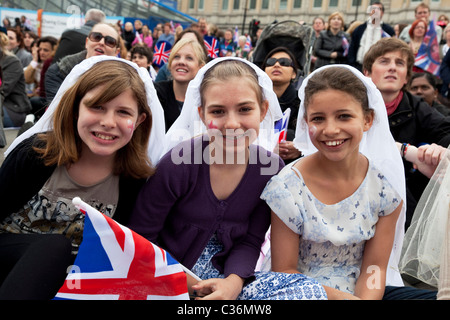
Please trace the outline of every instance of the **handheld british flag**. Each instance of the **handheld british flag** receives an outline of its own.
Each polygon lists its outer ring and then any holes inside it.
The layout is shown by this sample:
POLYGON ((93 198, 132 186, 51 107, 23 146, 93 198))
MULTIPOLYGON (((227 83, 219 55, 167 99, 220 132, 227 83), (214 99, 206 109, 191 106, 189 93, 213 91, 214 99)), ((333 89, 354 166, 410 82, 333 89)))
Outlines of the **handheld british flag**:
POLYGON ((436 32, 434 19, 429 23, 429 27, 422 43, 418 51, 416 56, 414 65, 437 76, 439 75, 440 62, 439 47, 439 42, 437 38, 437 34, 436 32))
POLYGON ((349 42, 345 36, 343 34, 342 39, 342 46, 344 50, 343 55, 343 56, 347 56, 348 55, 349 47, 350 47, 349 42))
POLYGON ((172 45, 167 41, 158 41, 154 47, 153 64, 160 68, 165 64, 168 62, 170 53, 172 48, 172 45))
POLYGON ((252 47, 252 43, 250 35, 247 35, 246 42, 244 47, 244 51, 248 51, 247 52, 251 51, 252 47))
POLYGON ((278 134, 277 139, 277 143, 279 143, 286 140, 287 132, 288 125, 290 116, 291 110, 292 109, 288 108, 284 111, 282 118, 275 122, 274 127, 275 134, 278 134))
POLYGON ((187 288, 186 276, 181 265, 172 258, 168 253, 134 232, 111 219, 85 203, 79 198, 74 198, 73 203, 86 214, 83 235, 83 240, 80 246, 78 255, 63 285, 54 299, 91 300, 150 300, 189 299, 187 288))
POLYGON ((209 57, 213 59, 217 58, 219 54, 219 42, 216 37, 210 36, 204 36, 204 42, 207 49, 208 54, 208 58, 209 57))

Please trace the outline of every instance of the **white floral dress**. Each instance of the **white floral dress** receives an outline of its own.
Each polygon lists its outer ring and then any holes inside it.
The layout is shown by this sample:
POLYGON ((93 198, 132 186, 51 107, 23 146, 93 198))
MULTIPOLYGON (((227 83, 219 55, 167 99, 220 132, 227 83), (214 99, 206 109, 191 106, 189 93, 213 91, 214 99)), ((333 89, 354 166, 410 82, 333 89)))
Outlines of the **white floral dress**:
POLYGON ((300 272, 315 279, 323 285, 330 286, 345 292, 353 293, 357 278, 359 277, 365 242, 373 237, 378 219, 393 212, 400 203, 401 198, 381 172, 369 163, 369 168, 365 178, 357 190, 349 197, 333 205, 325 205, 315 198, 306 185, 299 171, 291 164, 287 166, 277 175, 271 178, 261 196, 268 204, 274 213, 292 230, 300 236, 300 242, 298 268, 300 272))

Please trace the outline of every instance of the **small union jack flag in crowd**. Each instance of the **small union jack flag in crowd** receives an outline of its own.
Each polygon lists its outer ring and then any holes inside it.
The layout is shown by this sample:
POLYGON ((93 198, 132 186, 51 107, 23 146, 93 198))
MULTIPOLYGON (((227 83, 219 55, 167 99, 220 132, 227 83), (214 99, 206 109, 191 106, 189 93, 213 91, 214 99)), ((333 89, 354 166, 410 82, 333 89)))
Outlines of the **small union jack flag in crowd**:
POLYGON ((168 253, 134 232, 101 213, 78 198, 73 198, 73 203, 86 215, 82 241, 75 261, 63 285, 55 297, 56 300, 64 299, 79 300, 144 300, 189 299, 187 288, 186 275, 183 271, 183 267, 171 257, 168 253))
POLYGON ((153 64, 160 68, 161 67, 166 63, 168 62, 168 61, 172 46, 168 41, 158 41, 155 46, 154 51, 153 60, 153 64))
POLYGON ((204 42, 207 49, 208 54, 208 58, 209 57, 213 59, 218 57, 219 55, 219 43, 217 39, 217 38, 210 36, 204 36, 204 42))
POLYGON ((274 132, 279 134, 278 137, 277 143, 279 143, 286 140, 287 132, 288 125, 290 116, 291 110, 290 108, 287 108, 283 114, 282 118, 275 122, 274 127, 274 132))

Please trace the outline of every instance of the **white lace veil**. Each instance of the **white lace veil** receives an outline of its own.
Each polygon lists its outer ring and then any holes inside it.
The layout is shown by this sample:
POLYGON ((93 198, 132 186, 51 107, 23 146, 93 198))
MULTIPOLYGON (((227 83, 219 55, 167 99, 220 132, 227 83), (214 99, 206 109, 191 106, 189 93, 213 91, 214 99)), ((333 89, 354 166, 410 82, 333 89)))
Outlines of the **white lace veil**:
MULTIPOLYGON (((406 232, 400 264, 400 268, 401 272, 409 275, 423 282, 438 288, 439 279, 443 272, 441 271, 446 271, 448 276, 450 261, 442 260, 442 251, 446 249, 444 245, 446 233, 449 232, 448 227, 450 211, 450 149, 447 149, 446 155, 440 162, 423 193, 416 207, 410 226, 406 232)), ((447 239, 447 251, 450 245, 447 239)))
POLYGON ((165 153, 182 141, 189 139, 207 132, 207 128, 200 119, 197 109, 201 104, 200 92, 200 88, 205 72, 218 63, 227 60, 236 60, 244 62, 253 68, 258 76, 259 85, 262 87, 264 96, 269 103, 269 109, 265 117, 260 126, 260 130, 258 138, 254 143, 261 145, 267 150, 272 151, 276 145, 276 141, 274 133, 274 122, 282 117, 282 112, 276 95, 273 90, 273 85, 271 80, 266 73, 254 64, 244 59, 232 57, 215 58, 201 68, 194 79, 190 81, 185 97, 184 104, 180 115, 169 129, 166 135, 165 153))
POLYGON ((97 63, 106 60, 116 60, 130 65, 137 71, 144 83, 147 95, 147 99, 152 115, 152 125, 148 148, 148 154, 153 166, 157 163, 162 155, 163 148, 162 143, 165 134, 164 113, 148 71, 144 68, 140 68, 134 63, 130 61, 115 57, 102 55, 83 60, 82 62, 75 66, 65 79, 52 102, 42 117, 38 120, 36 124, 16 138, 5 153, 5 157, 23 140, 37 133, 48 131, 52 129, 52 125, 53 115, 63 96, 66 91, 75 84, 79 77, 97 63))
POLYGON ((403 202, 403 207, 397 222, 394 243, 389 261, 386 284, 397 286, 404 286, 398 268, 404 235, 405 216, 406 208, 406 195, 404 169, 402 160, 399 151, 391 134, 389 127, 387 114, 385 105, 380 92, 373 83, 371 79, 365 76, 358 70, 348 65, 339 65, 335 64, 325 66, 311 73, 302 83, 299 93, 299 97, 301 101, 297 122, 294 144, 304 155, 309 155, 317 151, 310 139, 308 131, 308 127, 304 119, 305 108, 304 105, 304 91, 309 79, 315 74, 327 68, 346 68, 356 75, 363 83, 367 89, 369 103, 369 107, 375 111, 375 116, 373 124, 370 130, 364 133, 363 139, 360 144, 360 152, 366 156, 385 176, 402 198, 403 202))

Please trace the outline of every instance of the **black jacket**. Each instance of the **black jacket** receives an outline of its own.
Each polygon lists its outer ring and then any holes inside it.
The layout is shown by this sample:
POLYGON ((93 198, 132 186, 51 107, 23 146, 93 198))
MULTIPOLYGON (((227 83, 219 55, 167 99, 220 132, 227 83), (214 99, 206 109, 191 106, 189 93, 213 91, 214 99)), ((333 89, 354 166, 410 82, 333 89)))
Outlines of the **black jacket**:
MULTIPOLYGON (((16 126, 21 126, 25 118, 26 114, 30 112, 32 108, 25 89, 25 81, 23 68, 18 58, 14 55, 10 55, 3 53, 3 56, 0 60, 0 65, 2 72, 2 78, 1 93, 3 101, 3 105, 8 111, 10 117, 16 126)), ((0 117, 0 121, 2 121, 2 117, 0 117)))
POLYGON ((164 81, 153 82, 159 99, 161 104, 164 111, 166 132, 168 131, 171 126, 175 121, 178 117, 180 115, 183 103, 176 100, 175 95, 173 88, 173 80, 168 80, 164 81))
POLYGON ((86 57, 87 51, 83 50, 84 51, 65 57, 60 61, 51 65, 47 70, 45 74, 45 93, 48 105, 50 104, 68 74, 70 73, 74 66, 83 61, 86 57))
POLYGON ((278 98, 279 103, 282 111, 284 112, 287 108, 291 108, 290 120, 289 118, 288 129, 287 140, 292 142, 295 137, 295 132, 300 104, 300 100, 298 96, 298 93, 293 84, 290 84, 285 91, 282 96, 278 98))
POLYGON ((348 57, 344 56, 343 37, 345 37, 350 44, 349 35, 343 31, 339 31, 335 36, 330 30, 324 30, 320 32, 320 36, 316 40, 314 46, 314 52, 317 59, 315 63, 315 69, 325 65, 332 64, 336 64, 347 63, 347 58, 348 57), (331 53, 337 51, 337 58, 333 59, 330 58, 331 53))
POLYGON ((435 143, 447 148, 450 143, 450 117, 446 117, 435 109, 431 107, 421 98, 413 95, 405 91, 402 99, 397 109, 388 117, 390 129, 393 136, 396 141, 402 143, 406 142, 416 146, 424 143, 428 144, 435 143))

